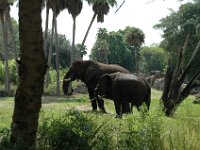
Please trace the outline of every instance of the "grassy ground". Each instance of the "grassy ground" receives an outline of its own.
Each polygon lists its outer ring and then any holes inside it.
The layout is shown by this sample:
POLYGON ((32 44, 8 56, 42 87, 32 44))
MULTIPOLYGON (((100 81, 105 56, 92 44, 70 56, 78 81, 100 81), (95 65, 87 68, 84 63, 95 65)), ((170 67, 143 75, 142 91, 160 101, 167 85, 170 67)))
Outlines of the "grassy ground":
MULTIPOLYGON (((42 105, 40 121, 40 125, 44 127, 44 120, 47 118, 60 118, 62 121, 62 116, 71 109, 76 110, 85 114, 99 125, 103 124, 107 124, 103 132, 107 129, 108 131, 104 133, 106 137, 110 137, 112 140, 108 139, 108 141, 114 140, 115 146, 111 147, 111 149, 131 149, 135 147, 135 149, 144 149, 170 149, 184 150, 182 149, 191 150, 198 150, 200 146, 199 139, 200 141, 200 105, 192 103, 194 96, 190 96, 177 108, 176 115, 172 118, 165 117, 162 113, 159 99, 161 95, 161 92, 154 90, 152 92, 152 100, 150 108, 150 113, 149 117, 145 118, 141 117, 141 116, 135 107, 133 110, 133 114, 129 115, 124 115, 123 119, 115 119, 115 117, 113 102, 109 100, 105 100, 105 106, 108 113, 107 114, 95 113, 91 111, 91 106, 89 100, 88 95, 75 95, 70 97, 62 96, 58 97, 52 96, 43 96, 42 101, 42 105), (116 141, 121 144, 117 146, 116 141), (126 133, 124 138, 122 133, 126 133), (112 134, 112 137, 109 135, 112 134)), ((0 129, 5 127, 9 128, 11 121, 14 104, 13 97, 7 98, 0 98, 0 129)), ((64 118, 64 122, 66 121, 64 118)))
MULTIPOLYGON (((78 95, 74 95, 69 97, 65 96, 55 97, 57 96, 43 96, 42 99, 42 107, 41 111, 44 112, 48 112, 63 113, 65 110, 73 108, 74 109, 84 111, 91 111, 91 105, 89 101, 88 95, 80 94, 78 95)), ((193 104, 192 101, 194 100, 194 96, 189 96, 180 106, 176 112, 175 118, 179 119, 194 118, 199 118, 200 116, 200 105, 196 104, 193 104)), ((14 98, 12 97, 3 97, 5 98, 0 98, 0 127, 7 127, 10 125, 11 119, 12 114, 14 106, 14 98)), ((161 92, 153 89, 152 93, 152 97, 150 109, 150 113, 157 113, 161 111, 161 108, 159 99, 161 95, 161 92)), ((105 106, 108 113, 108 115, 115 116, 114 112, 114 107, 113 102, 109 100, 105 100, 105 106)), ((133 108, 133 116, 138 116, 139 114, 136 108, 133 108)))

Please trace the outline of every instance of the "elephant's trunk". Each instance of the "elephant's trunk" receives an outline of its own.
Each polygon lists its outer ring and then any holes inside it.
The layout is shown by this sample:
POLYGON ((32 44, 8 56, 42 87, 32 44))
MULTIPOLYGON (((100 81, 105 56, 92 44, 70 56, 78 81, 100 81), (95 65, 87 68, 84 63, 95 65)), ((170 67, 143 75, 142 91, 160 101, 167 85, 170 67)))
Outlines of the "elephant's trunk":
POLYGON ((63 88, 62 86, 63 89, 63 93, 66 95, 71 95, 73 93, 72 82, 71 78, 67 78, 69 79, 63 79, 63 88))

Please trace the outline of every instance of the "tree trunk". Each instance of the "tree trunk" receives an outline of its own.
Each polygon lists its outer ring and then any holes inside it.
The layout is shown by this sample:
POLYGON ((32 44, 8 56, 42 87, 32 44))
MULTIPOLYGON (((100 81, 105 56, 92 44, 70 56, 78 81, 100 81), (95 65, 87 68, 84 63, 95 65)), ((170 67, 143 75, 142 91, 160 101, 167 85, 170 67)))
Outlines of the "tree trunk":
POLYGON ((169 62, 168 64, 168 68, 165 76, 165 80, 163 93, 161 99, 163 103, 164 107, 165 114, 168 116, 173 116, 176 109, 181 103, 185 99, 188 97, 190 92, 195 85, 196 83, 196 79, 199 78, 200 74, 200 70, 198 70, 191 80, 189 82, 184 89, 181 89, 181 85, 183 84, 185 78, 189 71, 191 67, 195 57, 200 48, 200 40, 196 47, 190 59, 186 68, 182 74, 180 73, 181 67, 182 62, 183 64, 183 60, 186 48, 188 44, 189 39, 189 35, 187 35, 185 43, 183 47, 183 48, 180 49, 179 54, 177 61, 176 67, 174 71, 172 71, 172 67, 171 67, 169 62))
POLYGON ((43 47, 43 40, 42 29, 41 22, 42 24, 41 13, 41 8, 42 1, 38 0, 30 1, 32 0, 19 0, 19 30, 20 52, 21 52, 19 64, 19 84, 15 96, 15 101, 11 127, 11 142, 20 146, 20 149, 28 149, 34 145, 36 140, 36 134, 38 126, 38 122, 39 114, 41 106, 41 97, 43 92, 44 82, 44 77, 47 67, 45 61, 45 57, 43 47))
POLYGON ((46 15, 45 26, 44 39, 44 49, 45 57, 47 60, 47 37, 48 29, 49 15, 49 3, 50 2, 46 1, 46 15))
POLYGON ((8 58, 8 30, 7 23, 5 19, 5 13, 4 11, 1 15, 2 28, 3 34, 3 48, 4 52, 5 66, 5 89, 8 93, 10 89, 9 73, 8 58))
POLYGON ((55 23, 54 19, 55 21, 56 17, 53 12, 52 28, 51 33, 52 31, 51 36, 50 43, 48 55, 48 61, 47 59, 48 63, 47 61, 48 66, 45 79, 46 80, 45 83, 45 87, 48 88, 49 82, 49 71, 51 63, 52 52, 52 48, 54 33, 55 23))
POLYGON ((75 40, 76 26, 76 17, 73 16, 73 31, 72 44, 71 58, 71 65, 75 59, 76 50, 75 47, 75 40))
POLYGON ((60 95, 60 79, 59 64, 59 53, 58 44, 58 40, 57 36, 58 38, 57 29, 57 20, 56 17, 54 21, 55 21, 54 25, 55 23, 55 40, 56 54, 56 71, 57 75, 56 76, 57 87, 56 90, 57 88, 56 92, 57 90, 57 95, 60 95))
POLYGON ((85 43, 86 40, 92 25, 96 17, 97 13, 94 13, 94 14, 89 25, 83 40, 79 51, 82 51, 83 47, 84 47, 85 43))
MULTIPOLYGON (((18 59, 18 52, 17 52, 15 40, 14 35, 13 29, 12 22, 10 15, 10 9, 8 6, 8 9, 6 11, 6 19, 8 23, 8 28, 11 34, 11 41, 14 53, 15 59, 16 60, 18 59)), ((18 66, 17 60, 16 62, 16 71, 18 74, 18 66)), ((17 82, 18 80, 18 75, 17 77, 17 82)))
POLYGON ((135 67, 137 77, 139 74, 138 59, 138 53, 136 49, 135 51, 135 67))

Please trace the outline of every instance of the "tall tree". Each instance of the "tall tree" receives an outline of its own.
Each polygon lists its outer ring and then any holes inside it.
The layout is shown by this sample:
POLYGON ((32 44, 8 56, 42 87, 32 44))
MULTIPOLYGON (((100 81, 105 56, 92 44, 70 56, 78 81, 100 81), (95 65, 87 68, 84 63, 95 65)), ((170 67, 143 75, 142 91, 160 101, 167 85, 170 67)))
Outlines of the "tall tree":
POLYGON ((91 55, 93 60, 99 61, 104 63, 108 63, 108 45, 107 40, 108 34, 106 29, 104 28, 99 28, 98 31, 97 35, 97 39, 92 49, 92 55, 91 55))
POLYGON ((133 66, 132 62, 131 52, 128 47, 126 42, 125 42, 123 34, 119 31, 115 32, 111 32, 108 34, 108 38, 107 41, 109 46, 108 59, 108 63, 114 64, 118 64, 128 69, 128 70, 132 70, 133 66))
MULTIPOLYGON (((14 34, 13 25, 12 24, 12 20, 10 14, 10 7, 11 6, 7 7, 5 15, 6 15, 6 21, 8 26, 8 30, 10 33, 11 38, 11 42, 12 48, 14 52, 14 56, 15 60, 19 59, 18 58, 18 54, 17 50, 16 45, 14 34)), ((18 72, 18 65, 17 60, 16 63, 16 72, 18 72)), ((17 76, 17 80, 18 82, 18 78, 17 76)))
POLYGON ((14 110, 12 119, 11 130, 11 142, 21 147, 21 149, 28 149, 34 145, 36 140, 36 134, 38 126, 38 122, 39 114, 41 106, 41 98, 43 90, 44 80, 44 76, 47 68, 45 58, 43 47, 43 40, 42 29, 41 22, 42 24, 41 13, 41 0, 19 0, 19 31, 20 49, 19 72, 19 84, 16 93, 14 103, 14 110))
POLYGON ((47 60, 47 39, 48 35, 47 37, 48 33, 48 29, 49 17, 49 11, 50 7, 49 4, 49 0, 45 0, 46 4, 45 2, 46 6, 46 15, 45 24, 44 39, 44 47, 45 57, 47 60))
POLYGON ((75 45, 75 41, 76 25, 76 18, 81 12, 83 3, 82 0, 68 0, 68 12, 72 15, 73 21, 73 30, 72 45, 71 60, 71 64, 75 59, 75 50, 76 52, 75 45))
MULTIPOLYGON (((170 57, 174 57, 171 60, 171 65, 174 67, 176 65, 176 61, 178 53, 177 49, 178 49, 179 46, 183 45, 185 41, 185 38, 189 32, 190 36, 190 41, 188 45, 184 60, 185 59, 187 59, 183 62, 183 66, 186 67, 187 63, 189 60, 199 40, 200 34, 200 2, 195 2, 197 3, 188 3, 181 5, 178 11, 173 11, 166 17, 161 19, 159 24, 153 26, 157 29, 161 29, 163 31, 163 35, 162 35, 164 39, 161 45, 170 55, 170 57)), ((200 63, 200 61, 195 61, 192 69, 191 67, 191 71, 187 74, 190 79, 199 67, 200 63)), ((196 54, 200 57, 200 53, 196 54)))
POLYGON ((116 0, 100 0, 102 1, 96 0, 86 0, 90 6, 91 3, 93 6, 93 10, 94 14, 93 15, 90 23, 86 32, 80 48, 80 50, 81 52, 83 47, 84 49, 84 45, 86 41, 88 35, 92 25, 97 15, 97 22, 104 22, 104 15, 107 15, 109 11, 111 5, 111 7, 112 7, 116 5, 117 4, 116 0))
POLYGON ((142 30, 138 29, 140 28, 131 27, 127 26, 129 27, 126 27, 125 32, 125 36, 126 42, 127 42, 131 49, 132 54, 135 58, 135 62, 133 64, 135 63, 135 70, 136 74, 139 74, 139 51, 142 44, 143 43, 144 43, 145 36, 142 30))
MULTIPOLYGON (((57 85, 57 89, 56 87, 57 91, 56 89, 57 93, 57 95, 60 95, 60 83, 59 78, 60 80, 59 65, 59 53, 57 43, 58 45, 57 38, 57 17, 61 10, 64 9, 63 5, 59 3, 63 2, 62 1, 54 0, 48 0, 47 7, 51 8, 53 12, 52 27, 51 37, 49 50, 48 57, 48 65, 50 68, 51 63, 52 51, 52 44, 54 37, 54 32, 55 34, 55 41, 56 55, 57 53, 56 60, 56 72, 57 72, 56 76, 57 80, 56 79, 57 85)), ((48 69, 46 75, 46 87, 48 87, 49 80, 49 67, 48 69)), ((46 44, 46 40, 44 43, 46 44)), ((46 32, 45 35, 46 37, 46 32)))
POLYGON ((4 53, 3 57, 4 55, 5 65, 5 89, 8 93, 10 89, 9 73, 8 64, 8 26, 6 20, 6 9, 8 9, 9 5, 9 3, 7 3, 7 0, 1 0, 0 3, 0 14, 2 27, 3 35, 3 49, 4 53))

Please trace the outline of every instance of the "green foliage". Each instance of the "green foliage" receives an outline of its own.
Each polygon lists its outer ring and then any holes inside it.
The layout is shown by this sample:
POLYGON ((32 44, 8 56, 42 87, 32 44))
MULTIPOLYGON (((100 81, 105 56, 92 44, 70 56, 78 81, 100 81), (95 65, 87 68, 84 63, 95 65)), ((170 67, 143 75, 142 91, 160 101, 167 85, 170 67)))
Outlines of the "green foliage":
POLYGON ((104 63, 108 63, 108 54, 109 48, 108 50, 107 36, 108 38, 107 30, 104 28, 99 28, 97 35, 97 39, 93 47, 92 46, 91 55, 91 59, 97 61, 104 63))
MULTIPOLYGON (((163 35, 164 39, 161 45, 169 54, 170 55, 170 59, 174 66, 175 66, 176 61, 177 57, 177 52, 179 48, 183 46, 186 38, 186 35, 189 34, 190 36, 188 46, 185 55, 184 61, 183 68, 186 67, 187 64, 199 40, 200 36, 200 7, 200 1, 193 3, 188 3, 181 5, 178 11, 177 12, 173 11, 172 12, 169 16, 160 20, 160 23, 154 26, 156 29, 160 29, 163 30, 163 35)), ((197 72, 195 71, 199 68, 200 62, 197 58, 200 57, 200 53, 198 53, 194 64, 193 65, 192 69, 189 73, 189 76, 193 76, 192 75, 197 72)))
POLYGON ((140 54, 141 59, 140 61, 141 65, 141 69, 144 73, 148 73, 152 71, 159 70, 159 71, 163 71, 165 67, 167 64, 167 56, 163 49, 157 46, 152 46, 148 47, 143 47, 141 50, 141 56, 140 54))
POLYGON ((97 39, 91 51, 91 59, 93 60, 115 64, 118 64, 130 70, 131 71, 133 71, 133 69, 136 63, 136 52, 138 56, 139 55, 139 51, 141 46, 144 41, 144 36, 143 32, 139 28, 131 27, 127 26, 124 30, 120 30, 116 32, 111 32, 107 33, 107 30, 103 28, 100 28, 97 34, 97 39))
MULTIPOLYGON (((52 68, 50 68, 49 73, 49 84, 48 88, 45 88, 44 90, 44 94, 47 95, 56 95, 56 87, 57 89, 56 80, 57 80, 56 77, 57 73, 56 75, 56 70, 52 68)), ((66 74, 67 69, 61 69, 60 72, 60 80, 61 80, 63 79, 65 74, 66 74)), ((62 82, 60 82, 61 84, 62 86, 62 82)))
MULTIPOLYGON (((58 35, 58 45, 59 57, 60 67, 62 68, 66 68, 70 66, 71 57, 70 56, 71 46, 69 41, 65 35, 59 34, 58 35)), ((52 44, 52 49, 51 66, 55 69, 56 67, 56 50, 55 48, 56 46, 54 42, 52 44)), ((48 33, 47 48, 49 51, 50 41, 50 33, 48 33)))
POLYGON ((109 49, 108 62, 112 64, 118 64, 130 70, 132 70, 133 63, 132 59, 131 52, 128 48, 123 36, 124 35, 119 32, 110 32, 108 38, 107 42, 109 43, 109 49))
MULTIPOLYGON (((13 32, 14 40, 17 51, 18 51, 19 47, 19 32, 18 25, 17 21, 12 18, 11 22, 12 21, 13 32)), ((9 59, 15 59, 15 53, 13 49, 11 38, 12 39, 11 35, 12 36, 10 32, 8 35, 8 47, 9 59)), ((2 45, 3 44, 0 44, 0 60, 4 60, 4 56, 5 54, 4 55, 5 50, 1 49, 3 48, 2 45)), ((3 34, 1 28, 2 30, 2 26, 0 23, 0 43, 2 43, 3 43, 3 34)))
POLYGON ((102 130, 106 129, 104 128, 105 124, 99 125, 92 119, 92 117, 74 110, 69 110, 63 115, 55 119, 52 115, 51 118, 44 118, 42 119, 43 121, 41 126, 38 132, 38 145, 39 149, 53 149, 58 150, 63 149, 75 150, 73 149, 89 150, 94 148, 92 147, 95 147, 99 149, 104 148, 108 148, 110 147, 106 144, 111 144, 109 139, 105 136, 106 134, 109 138, 108 132, 107 134, 102 130), (101 133, 103 132, 104 134, 101 133))
POLYGON ((5 74, 4 76, 5 72, 4 69, 5 71, 4 66, 4 62, 2 61, 0 61, 0 84, 3 84, 5 79, 4 78, 5 74))
POLYGON ((139 29, 139 28, 127 26, 124 30, 124 33, 126 42, 129 46, 135 48, 133 49, 138 49, 138 47, 142 47, 141 46, 144 42, 145 36, 142 30, 139 29))
POLYGON ((122 150, 125 146, 126 149, 134 149, 138 150, 143 149, 148 149, 152 150, 157 149, 164 149, 164 142, 162 136, 162 130, 163 126, 162 115, 154 114, 150 114, 149 116, 143 117, 139 117, 135 119, 133 119, 130 115, 128 118, 127 124, 128 130, 124 137, 122 147, 121 146, 122 150))
MULTIPOLYGON (((12 60, 9 60, 9 70, 10 82, 14 84, 15 86, 17 83, 17 79, 18 79, 17 75, 16 66, 16 62, 13 58, 12 60)), ((0 61, 0 84, 4 84, 5 82, 5 66, 3 61, 0 61)))
POLYGON ((7 150, 12 148, 9 141, 10 134, 10 130, 7 128, 4 128, 0 129, 0 149, 3 150, 7 150))

